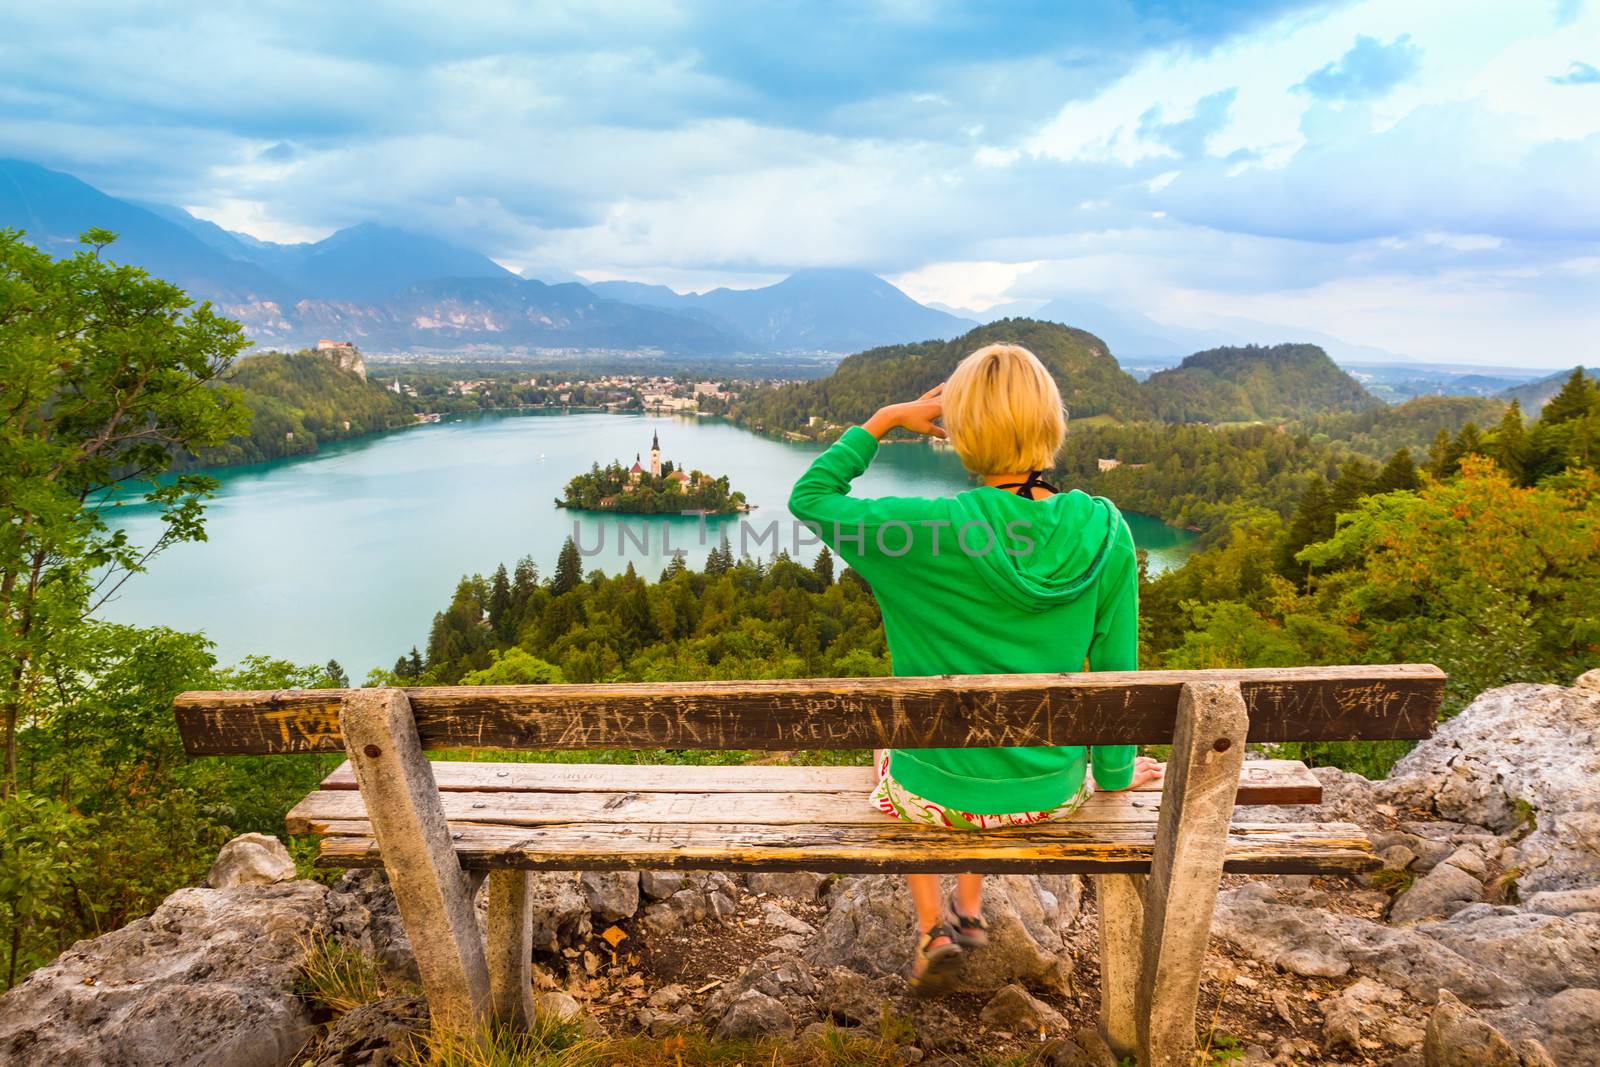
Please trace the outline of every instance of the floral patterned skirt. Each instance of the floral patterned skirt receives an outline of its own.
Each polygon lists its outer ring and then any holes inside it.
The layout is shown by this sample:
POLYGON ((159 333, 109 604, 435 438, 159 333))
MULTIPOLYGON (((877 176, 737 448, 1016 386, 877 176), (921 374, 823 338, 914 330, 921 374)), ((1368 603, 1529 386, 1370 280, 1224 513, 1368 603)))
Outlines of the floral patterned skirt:
POLYGON ((967 830, 981 830, 1012 826, 1020 826, 1067 817, 1076 811, 1093 792, 1092 780, 1086 774, 1080 791, 1055 808, 1045 811, 998 814, 978 814, 950 809, 909 792, 889 775, 890 750, 881 749, 874 752, 874 765, 878 778, 878 784, 869 796, 869 802, 882 813, 901 820, 917 824, 967 830))

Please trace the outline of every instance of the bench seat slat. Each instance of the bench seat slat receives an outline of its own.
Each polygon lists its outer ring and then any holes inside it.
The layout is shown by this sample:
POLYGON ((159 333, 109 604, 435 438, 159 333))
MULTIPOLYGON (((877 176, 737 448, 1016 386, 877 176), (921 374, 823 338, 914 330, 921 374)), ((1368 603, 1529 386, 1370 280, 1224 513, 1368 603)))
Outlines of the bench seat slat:
MULTIPOLYGON (((795 825, 880 825, 888 818, 868 804, 866 789, 841 792, 780 795, 768 792, 744 793, 661 793, 639 792, 575 793, 441 792, 442 807, 448 821, 519 826, 577 823, 795 825)), ((290 834, 327 834, 329 825, 367 821, 367 813, 359 793, 346 790, 320 790, 307 796, 285 818, 290 834)), ((1159 810, 1159 794, 1128 792, 1094 794, 1074 817, 1094 822, 1144 822, 1154 820, 1159 810)))
MULTIPOLYGON (((435 761, 432 767, 440 792, 631 793, 866 793, 875 784, 870 766, 709 765, 522 763, 435 761)), ((1322 802, 1322 783, 1298 760, 1250 760, 1245 763, 1236 803, 1242 805, 1267 804, 1316 804, 1322 802)), ((320 789, 355 791, 357 782, 347 760, 324 779, 320 789)), ((1160 794, 1160 781, 1141 786, 1133 792, 1160 794)))
MULTIPOLYGON (((811 870, 829 872, 1148 873, 1155 842, 1156 823, 1094 823, 1075 818, 1031 827, 982 832, 942 831, 884 819, 880 825, 760 826, 725 824, 563 824, 522 828, 457 821, 449 824, 457 855, 464 867, 558 870, 680 869, 685 870, 811 870)), ((1272 823, 1231 825, 1225 849, 1224 870, 1237 873, 1352 874, 1380 865, 1360 827, 1346 823, 1300 824, 1272 823)), ((375 867, 383 864, 377 844, 361 822, 330 824, 331 834, 322 838, 319 865, 327 867, 375 867)))

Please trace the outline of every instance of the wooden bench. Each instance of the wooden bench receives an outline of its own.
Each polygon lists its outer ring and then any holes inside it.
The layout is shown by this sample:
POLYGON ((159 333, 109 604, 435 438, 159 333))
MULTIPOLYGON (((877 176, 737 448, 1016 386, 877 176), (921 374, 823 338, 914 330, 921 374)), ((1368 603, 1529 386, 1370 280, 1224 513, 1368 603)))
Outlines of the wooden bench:
POLYGON ((175 701, 180 733, 191 755, 346 752, 349 758, 287 816, 289 831, 321 836, 320 864, 336 867, 386 866, 436 1019, 525 1021, 531 1011, 529 871, 643 869, 1080 873, 1095 876, 1101 946, 1101 1029, 1112 1047, 1149 1065, 1184 1064, 1194 1043, 1199 980, 1220 876, 1224 871, 1348 875, 1375 867, 1369 841, 1354 824, 1234 822, 1235 805, 1318 803, 1321 785, 1297 761, 1244 760, 1246 742, 1416 739, 1432 733, 1445 676, 1431 664, 1285 669, 687 683, 182 693, 175 701), (1171 743, 1165 782, 1157 789, 1098 794, 1071 819, 997 831, 959 832, 916 827, 877 815, 865 802, 871 771, 865 767, 669 766, 430 762, 427 749, 553 750, 627 748, 794 750, 1171 743), (489 889, 489 936, 480 938, 471 900, 485 871, 489 889))

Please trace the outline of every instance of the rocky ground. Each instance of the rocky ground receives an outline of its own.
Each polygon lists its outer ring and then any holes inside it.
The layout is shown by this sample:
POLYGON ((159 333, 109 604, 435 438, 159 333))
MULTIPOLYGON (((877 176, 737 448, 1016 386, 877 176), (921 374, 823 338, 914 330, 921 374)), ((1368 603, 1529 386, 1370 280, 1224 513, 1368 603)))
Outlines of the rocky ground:
MULTIPOLYGON (((1518 685, 1487 692, 1377 783, 1325 768, 1322 808, 1253 809, 1251 819, 1348 819, 1369 828, 1386 866, 1361 884, 1302 878, 1225 879, 1200 1006, 1201 1031, 1215 1062, 1587 1067, 1600 1061, 1600 671, 1570 687, 1518 685)), ((969 957, 958 993, 934 1002, 910 999, 902 975, 910 959, 911 905, 900 878, 877 876, 666 874, 541 874, 536 923, 538 993, 545 1012, 578 1015, 594 1034, 802 1039, 830 1028, 881 1040, 894 1062, 1112 1064, 1092 1032, 1099 990, 1092 886, 1070 875, 992 878, 988 898, 994 943, 969 957)), ((206 887, 178 891, 148 918, 73 948, 0 1000, 0 1063, 200 1066, 383 1065, 427 1016, 419 997, 398 995, 330 1017, 301 995, 307 954, 329 940, 377 958, 397 989, 415 974, 409 947, 380 873, 351 873, 332 886, 298 879, 274 839, 251 837, 229 844, 206 887)))

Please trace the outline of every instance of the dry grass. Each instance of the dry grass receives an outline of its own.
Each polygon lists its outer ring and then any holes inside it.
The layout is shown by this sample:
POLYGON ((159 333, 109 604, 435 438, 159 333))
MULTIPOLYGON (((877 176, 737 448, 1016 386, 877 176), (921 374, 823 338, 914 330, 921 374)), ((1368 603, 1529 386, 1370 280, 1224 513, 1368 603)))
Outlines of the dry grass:
POLYGON ((336 1017, 356 1007, 382 999, 399 991, 390 989, 383 977, 377 961, 337 940, 318 934, 305 943, 307 957, 295 990, 300 996, 328 1010, 336 1017))

